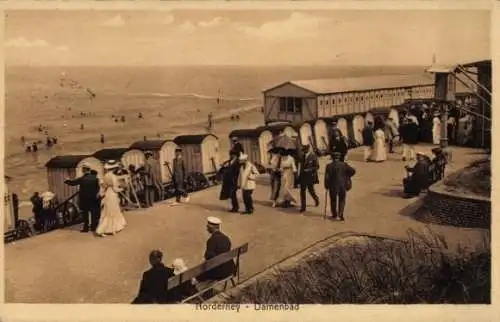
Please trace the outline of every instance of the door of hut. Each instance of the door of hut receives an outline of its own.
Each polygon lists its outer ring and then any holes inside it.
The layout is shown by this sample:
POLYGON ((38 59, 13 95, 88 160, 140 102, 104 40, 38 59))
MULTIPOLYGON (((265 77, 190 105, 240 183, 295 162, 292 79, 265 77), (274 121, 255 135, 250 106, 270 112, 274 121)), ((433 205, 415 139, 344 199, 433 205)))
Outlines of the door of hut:
POLYGON ((344 136, 348 136, 348 126, 347 122, 345 118, 339 118, 337 122, 337 126, 340 130, 344 136))
POLYGON ((312 141, 313 132, 312 128, 310 124, 306 122, 300 127, 300 139, 302 144, 305 145, 309 145, 313 146, 314 145, 312 141))
POLYGON ((361 144, 363 144, 363 140, 362 131, 365 125, 363 116, 359 115, 356 115, 353 119, 353 125, 354 137, 357 142, 361 144))
POLYGON ((249 148, 247 154, 249 158, 250 162, 254 163, 252 164, 260 163, 260 149, 259 142, 258 138, 251 138, 253 139, 247 141, 249 141, 249 148))
POLYGON ((316 141, 316 145, 317 149, 321 150, 325 150, 328 149, 328 129, 325 121, 320 119, 315 122, 314 127, 314 133, 316 141))
POLYGON ((78 186, 71 186, 64 183, 67 178, 73 179, 78 177, 76 174, 76 168, 48 168, 47 171, 48 181, 49 187, 49 191, 53 192, 57 197, 59 202, 61 203, 65 201, 74 194, 78 190, 78 186))
POLYGON ((273 136, 271 132, 266 130, 260 133, 259 139, 260 161, 261 164, 266 165, 269 163, 269 158, 268 149, 269 143, 273 140, 273 136))
POLYGON ((216 137, 212 135, 207 135, 204 139, 201 145, 202 153, 202 165, 204 173, 209 173, 216 172, 219 164, 220 164, 219 147, 219 141, 216 137))
POLYGON ((171 174, 169 170, 165 165, 165 161, 169 163, 170 167, 172 166, 172 162, 175 157, 175 150, 178 146, 172 141, 166 141, 162 146, 160 150, 158 151, 160 167, 161 171, 161 179, 163 183, 171 182, 172 178, 171 174))

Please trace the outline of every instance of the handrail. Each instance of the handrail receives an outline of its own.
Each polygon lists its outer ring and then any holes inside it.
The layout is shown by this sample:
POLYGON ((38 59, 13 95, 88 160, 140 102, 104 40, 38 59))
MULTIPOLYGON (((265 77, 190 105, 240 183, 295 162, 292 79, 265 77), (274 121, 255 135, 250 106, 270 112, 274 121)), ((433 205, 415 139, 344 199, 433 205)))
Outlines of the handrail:
POLYGON ((54 211, 56 211, 60 209, 60 207, 67 206, 68 203, 74 198, 78 195, 79 191, 78 189, 76 192, 64 201, 56 206, 54 209, 54 211))

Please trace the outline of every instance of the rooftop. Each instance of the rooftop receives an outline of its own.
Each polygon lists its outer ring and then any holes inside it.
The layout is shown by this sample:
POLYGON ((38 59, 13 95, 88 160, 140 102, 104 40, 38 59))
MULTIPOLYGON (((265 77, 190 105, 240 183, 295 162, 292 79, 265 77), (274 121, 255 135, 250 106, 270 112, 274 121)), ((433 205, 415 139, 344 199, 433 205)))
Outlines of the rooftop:
POLYGON ((344 92, 364 91, 374 89, 385 89, 401 87, 408 87, 422 85, 430 85, 434 84, 434 76, 428 73, 421 73, 423 74, 403 75, 390 75, 374 76, 356 77, 342 78, 326 79, 304 80, 295 80, 286 82, 265 90, 263 92, 267 92, 280 86, 289 83, 317 94, 328 94, 344 92))

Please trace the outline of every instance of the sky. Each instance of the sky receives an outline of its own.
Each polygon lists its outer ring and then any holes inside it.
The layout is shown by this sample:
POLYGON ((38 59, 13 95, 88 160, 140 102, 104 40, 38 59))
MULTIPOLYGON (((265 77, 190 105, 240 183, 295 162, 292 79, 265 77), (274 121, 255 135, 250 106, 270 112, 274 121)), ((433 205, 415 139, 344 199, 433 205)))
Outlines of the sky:
POLYGON ((380 11, 340 10, 305 11, 271 10, 195 10, 129 11, 77 10, 23 11, 6 11, 4 44, 5 48, 6 65, 63 65, 67 66, 166 65, 385 65, 430 65, 434 55, 438 63, 453 63, 490 58, 490 17, 487 11, 458 10, 454 11, 432 10, 380 11))

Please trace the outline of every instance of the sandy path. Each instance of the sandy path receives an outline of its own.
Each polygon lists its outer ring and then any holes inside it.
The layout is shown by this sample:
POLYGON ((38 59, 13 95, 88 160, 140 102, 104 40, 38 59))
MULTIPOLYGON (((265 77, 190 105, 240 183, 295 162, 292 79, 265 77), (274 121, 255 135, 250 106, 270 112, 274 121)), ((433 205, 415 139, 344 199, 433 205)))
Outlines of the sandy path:
MULTIPOLYGON (((152 248, 164 249, 166 263, 170 263, 176 257, 183 257, 190 266, 198 264, 202 257, 207 237, 204 227, 206 216, 219 216, 223 222, 223 229, 232 239, 234 245, 250 242, 250 250, 242 260, 242 278, 248 277, 324 238, 343 231, 350 231, 405 238, 408 227, 418 231, 425 231, 426 225, 413 219, 405 210, 417 201, 410 199, 403 199, 397 196, 401 189, 401 180, 404 170, 400 161, 394 156, 387 162, 379 164, 361 162, 363 152, 358 149, 350 154, 350 162, 358 170, 349 196, 345 222, 331 222, 322 220, 323 200, 320 208, 310 208, 305 216, 291 210, 273 209, 268 206, 268 187, 259 185, 255 193, 256 213, 252 216, 243 216, 224 212, 227 204, 218 200, 219 187, 195 193, 190 204, 174 207, 160 204, 147 211, 141 210, 125 213, 128 225, 124 231, 116 236, 103 239, 80 233, 75 228, 57 231, 44 235, 10 244, 5 247, 6 302, 95 303, 129 303, 135 296, 142 271, 148 268, 147 255, 152 248)), ((433 225, 433 229, 445 235, 451 245, 458 243, 472 247, 480 241, 485 231, 433 225)), ((462 167, 469 161, 481 155, 471 154, 471 149, 457 148, 454 152, 454 161, 449 171, 462 167)), ((324 197, 324 191, 318 184, 318 193, 324 197)), ((326 161, 322 160, 322 170, 326 161)))

